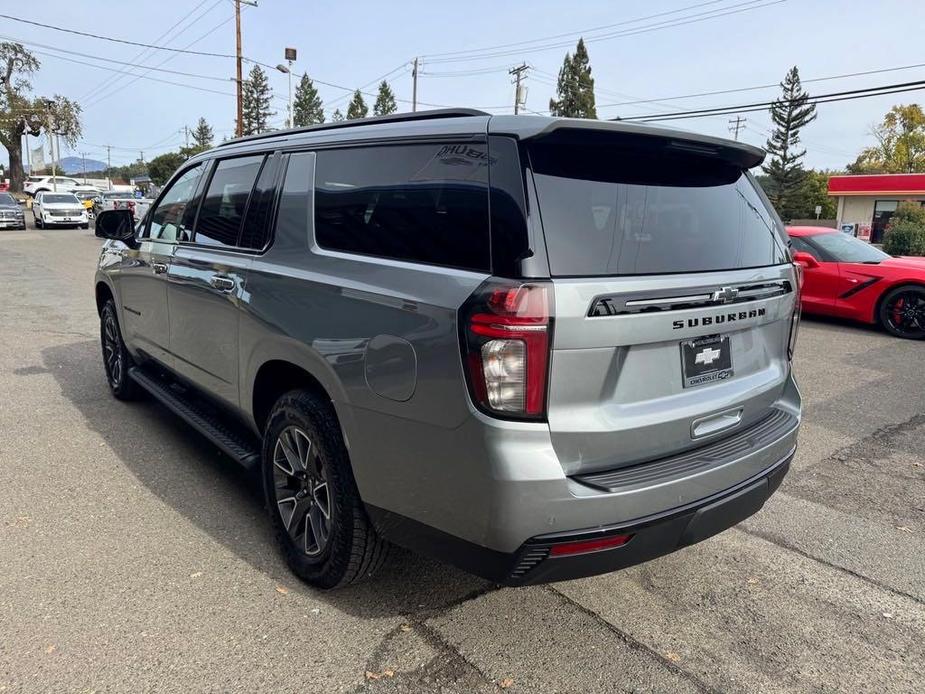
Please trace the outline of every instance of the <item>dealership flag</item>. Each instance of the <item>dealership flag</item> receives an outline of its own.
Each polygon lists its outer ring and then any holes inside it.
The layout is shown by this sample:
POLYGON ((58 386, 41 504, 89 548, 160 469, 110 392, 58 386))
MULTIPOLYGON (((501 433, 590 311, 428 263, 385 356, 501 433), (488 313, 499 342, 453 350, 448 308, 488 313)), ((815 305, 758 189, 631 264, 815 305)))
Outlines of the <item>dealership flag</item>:
POLYGON ((37 171, 44 170, 46 166, 44 158, 44 149, 41 145, 37 148, 32 150, 31 155, 32 153, 31 159, 32 171, 37 171))

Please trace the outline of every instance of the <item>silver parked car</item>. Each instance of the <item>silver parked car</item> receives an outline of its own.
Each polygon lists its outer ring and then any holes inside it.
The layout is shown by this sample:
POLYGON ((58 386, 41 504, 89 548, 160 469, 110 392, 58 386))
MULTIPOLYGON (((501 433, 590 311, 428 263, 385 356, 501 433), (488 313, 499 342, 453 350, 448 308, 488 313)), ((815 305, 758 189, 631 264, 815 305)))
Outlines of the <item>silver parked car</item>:
POLYGON ((795 452, 802 403, 790 367, 798 323, 799 280, 780 221, 748 171, 763 160, 762 150, 722 139, 620 123, 451 110, 334 123, 232 140, 183 164, 137 227, 127 209, 101 213, 96 234, 105 238, 96 279, 105 373, 116 398, 152 394, 242 464, 259 469, 277 541, 295 574, 320 587, 337 587, 374 572, 391 542, 433 555, 501 583, 513 585, 579 577, 633 565, 709 537, 755 513, 778 487, 795 452))

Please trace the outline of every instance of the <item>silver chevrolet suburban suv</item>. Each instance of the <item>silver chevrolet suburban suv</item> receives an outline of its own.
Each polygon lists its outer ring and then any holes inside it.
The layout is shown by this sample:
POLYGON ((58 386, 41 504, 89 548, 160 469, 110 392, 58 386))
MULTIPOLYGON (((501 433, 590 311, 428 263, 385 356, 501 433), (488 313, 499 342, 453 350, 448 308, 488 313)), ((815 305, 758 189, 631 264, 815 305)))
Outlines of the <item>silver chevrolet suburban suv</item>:
POLYGON ((444 110, 319 125, 232 140, 185 162, 138 225, 127 209, 102 212, 95 232, 104 239, 95 286, 106 378, 117 399, 152 395, 238 462, 259 472, 277 542, 294 573, 315 586, 332 589, 373 573, 393 543, 426 553, 497 582, 514 585, 581 577, 639 563, 707 538, 754 514, 781 483, 795 451, 802 402, 790 366, 798 324, 799 272, 791 261, 782 224, 748 171, 762 161, 763 151, 723 139, 621 123, 444 110))

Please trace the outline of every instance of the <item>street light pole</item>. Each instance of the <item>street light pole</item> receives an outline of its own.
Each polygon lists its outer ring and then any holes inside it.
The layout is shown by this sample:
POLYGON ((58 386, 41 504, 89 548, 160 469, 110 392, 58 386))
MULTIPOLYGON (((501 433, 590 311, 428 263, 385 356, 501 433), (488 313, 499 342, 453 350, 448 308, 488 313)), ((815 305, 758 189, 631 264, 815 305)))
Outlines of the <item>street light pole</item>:
MULTIPOLYGON (((284 71, 288 73, 288 85, 289 89, 288 100, 288 108, 289 112, 288 121, 288 127, 294 127, 293 93, 292 90, 292 68, 293 62, 297 60, 297 51, 295 48, 287 47, 284 52, 284 57, 289 66, 284 71)), ((277 69, 285 68, 285 66, 280 65, 277 69)))

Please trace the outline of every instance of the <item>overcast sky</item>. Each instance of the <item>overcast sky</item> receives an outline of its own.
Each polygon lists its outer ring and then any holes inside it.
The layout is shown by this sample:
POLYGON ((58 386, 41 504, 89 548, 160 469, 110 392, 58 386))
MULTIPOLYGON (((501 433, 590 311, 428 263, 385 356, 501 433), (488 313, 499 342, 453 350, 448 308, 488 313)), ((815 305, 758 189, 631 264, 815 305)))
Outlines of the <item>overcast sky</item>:
MULTIPOLYGON (((778 83, 790 66, 797 65, 804 80, 925 63, 922 51, 925 2, 881 0, 875 3, 846 0, 591 0, 511 2, 468 0, 464 2, 353 0, 261 0, 243 12, 244 56, 273 66, 282 61, 284 46, 298 48, 297 70, 333 85, 375 91, 374 80, 391 70, 390 80, 399 99, 411 100, 410 62, 417 54, 423 60, 417 99, 426 104, 480 107, 495 113, 511 112, 514 93, 507 70, 522 61, 529 63, 527 109, 545 112, 564 56, 581 34, 587 38, 600 118, 764 102, 777 95, 777 88, 643 104, 611 104, 778 83)), ((232 59, 148 50, 0 19, 0 40, 20 40, 35 52, 43 66, 33 80, 36 95, 62 94, 83 104, 83 141, 76 150, 105 161, 105 144, 111 145, 113 164, 129 163, 143 150, 146 159, 183 144, 182 128, 204 115, 220 137, 232 135, 235 106, 232 59), (139 79, 113 71, 145 72, 124 62, 212 77, 208 79, 154 71, 139 79), (208 92, 151 80, 147 77, 213 90, 208 92)), ((43 23, 145 43, 222 54, 235 52, 232 0, 160 0, 156 2, 46 0, 36 3, 2 2, 0 12, 43 23)), ((819 105, 817 120, 803 131, 807 166, 836 169, 853 160, 860 148, 871 144, 870 127, 895 103, 925 102, 925 91, 819 105)), ((817 94, 925 79, 925 67, 810 83, 806 87, 817 94)), ((727 137, 729 116, 673 121, 669 125, 727 137)), ((742 114, 748 119, 740 139, 763 146, 770 124, 767 112, 742 114)), ((275 123, 281 126, 286 114, 287 78, 273 71, 275 123)), ((350 92, 318 83, 328 117, 336 106, 345 111, 350 92)))

